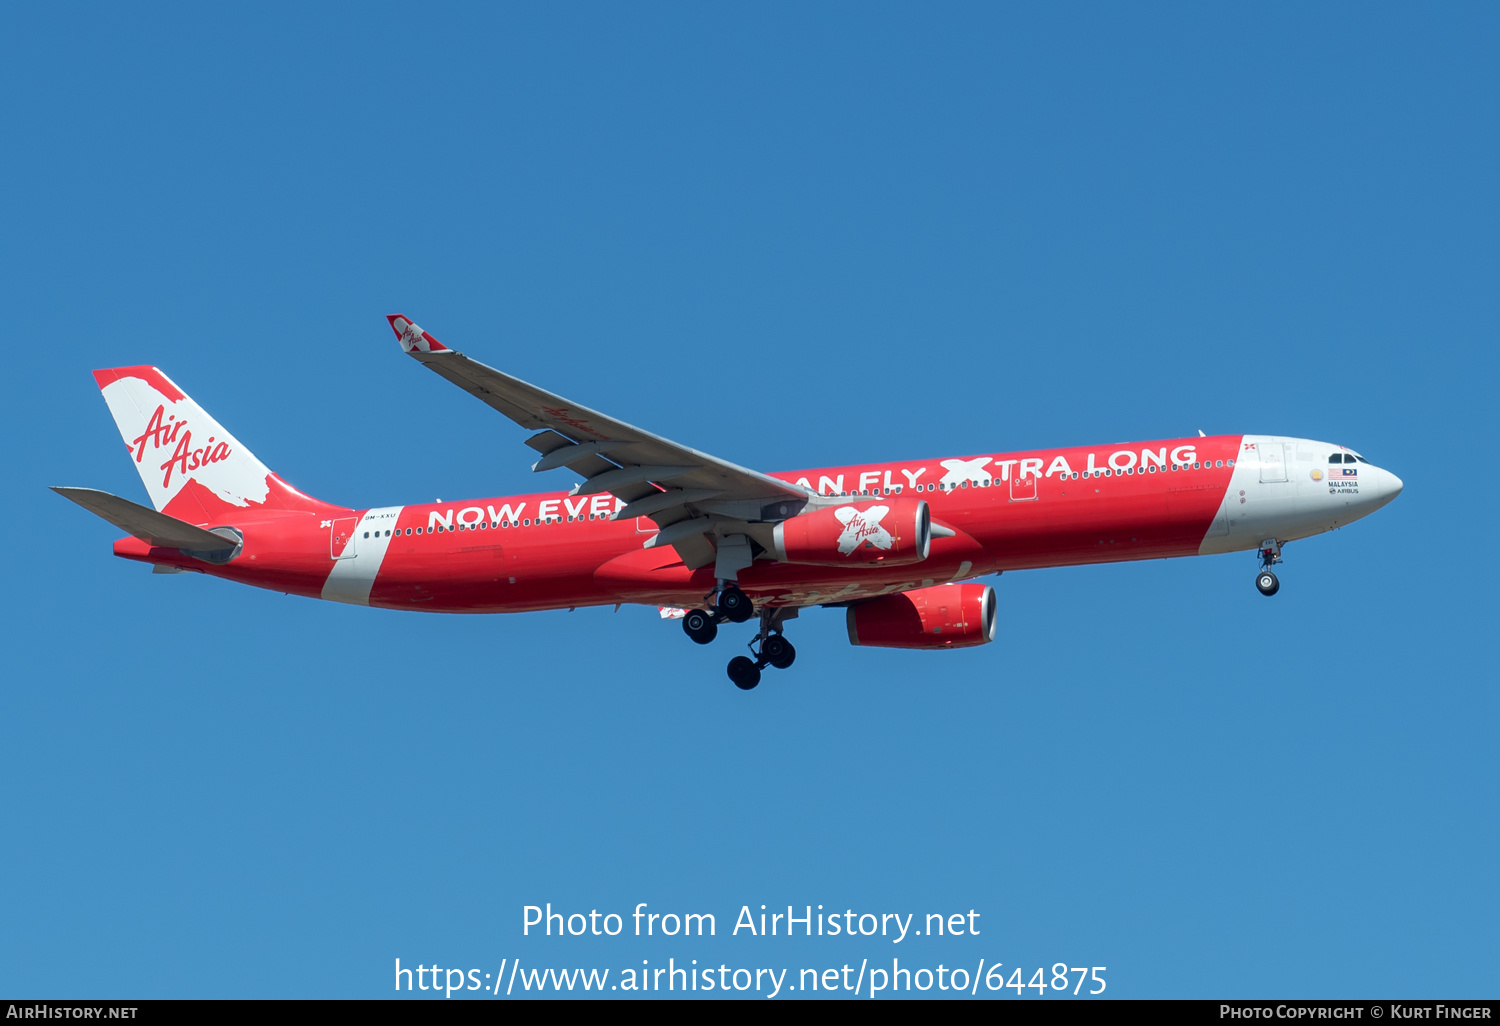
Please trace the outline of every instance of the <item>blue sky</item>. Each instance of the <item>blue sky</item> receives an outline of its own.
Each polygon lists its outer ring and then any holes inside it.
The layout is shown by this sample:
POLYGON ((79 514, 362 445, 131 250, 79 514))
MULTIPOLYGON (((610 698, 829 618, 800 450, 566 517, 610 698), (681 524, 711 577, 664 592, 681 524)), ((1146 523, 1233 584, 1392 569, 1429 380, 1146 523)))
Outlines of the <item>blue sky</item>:
POLYGON ((1488 5, 1023 5, 649 6, 10 7, 0 85, 0 288, 7 320, 5 678, 0 687, 0 993, 34 996, 380 996, 391 992, 394 962, 462 967, 678 964, 824 968, 848 962, 1106 966, 1112 996, 1494 996, 1497 988, 1497 793, 1493 479, 1484 469, 1495 422, 1499 15, 1488 5), (402 357, 382 316, 399 310, 475 357, 690 445, 763 470, 1209 433, 1274 432, 1349 444, 1405 479, 1405 495, 1366 522, 1289 547, 1279 596, 1257 594, 1250 554, 1005 575, 997 643, 952 654, 851 649, 840 611, 811 611, 794 624, 798 666, 743 695, 722 674, 745 629, 699 649, 647 608, 443 618, 314 603, 192 576, 159 577, 109 554, 114 530, 45 490, 69 483, 145 498, 88 371, 155 362, 279 473, 314 495, 359 507, 533 488, 522 431, 402 357), (741 905, 883 913, 980 912, 980 936, 888 940, 725 937, 741 905), (562 910, 714 912, 715 939, 522 938, 522 906, 550 902, 562 910))

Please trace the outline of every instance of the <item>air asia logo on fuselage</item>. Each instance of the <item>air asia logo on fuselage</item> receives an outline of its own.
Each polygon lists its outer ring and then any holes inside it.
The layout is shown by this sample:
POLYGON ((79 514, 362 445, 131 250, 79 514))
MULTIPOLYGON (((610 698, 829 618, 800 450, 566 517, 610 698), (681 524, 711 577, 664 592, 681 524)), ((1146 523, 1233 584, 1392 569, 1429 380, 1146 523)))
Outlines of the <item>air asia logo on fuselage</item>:
POLYGON ((142 434, 133 440, 131 447, 135 462, 141 463, 149 440, 154 451, 175 443, 173 453, 157 468, 164 472, 162 488, 169 488, 174 470, 184 477, 190 472, 228 458, 232 450, 223 442, 217 442, 212 435, 204 446, 194 448, 191 428, 187 427, 186 419, 178 420, 175 415, 166 415, 164 405, 158 405, 142 434))
POLYGON ((880 523, 890 508, 881 504, 861 511, 853 507, 841 507, 835 510, 835 517, 846 526, 838 540, 838 551, 847 556, 865 543, 879 549, 888 550, 894 545, 894 538, 880 523))
POLYGON ((972 482, 983 487, 988 487, 992 483, 993 475, 983 469, 993 461, 988 457, 979 457, 970 460, 948 459, 940 461, 942 466, 948 471, 939 483, 943 489, 955 488, 966 482, 972 482))

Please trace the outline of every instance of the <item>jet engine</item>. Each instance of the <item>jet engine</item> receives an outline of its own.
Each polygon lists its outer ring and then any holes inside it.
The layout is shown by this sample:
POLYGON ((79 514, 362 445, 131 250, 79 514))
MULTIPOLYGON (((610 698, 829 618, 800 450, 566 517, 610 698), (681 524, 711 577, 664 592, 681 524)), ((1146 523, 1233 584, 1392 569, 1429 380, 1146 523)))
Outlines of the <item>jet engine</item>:
POLYGON ((929 556, 932 534, 930 511, 926 501, 914 498, 894 497, 864 498, 802 514, 777 524, 773 532, 774 555, 782 562, 826 566, 897 566, 921 562, 929 556))
POLYGON ((851 645, 862 646, 917 649, 940 649, 978 646, 993 641, 997 632, 996 597, 992 586, 975 583, 940 585, 879 597, 852 605, 847 609, 847 627, 851 645))

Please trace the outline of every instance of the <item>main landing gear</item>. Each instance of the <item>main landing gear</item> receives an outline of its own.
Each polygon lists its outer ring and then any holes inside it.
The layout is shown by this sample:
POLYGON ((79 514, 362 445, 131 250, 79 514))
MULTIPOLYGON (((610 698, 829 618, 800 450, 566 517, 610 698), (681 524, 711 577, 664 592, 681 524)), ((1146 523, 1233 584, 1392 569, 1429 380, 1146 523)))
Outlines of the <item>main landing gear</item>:
MULTIPOLYGON (((737 656, 728 663, 727 672, 731 681, 742 690, 751 690, 759 684, 762 669, 767 666, 779 669, 790 668, 796 657, 795 647, 782 634, 782 625, 796 610, 768 609, 760 610, 760 629, 749 647, 753 657, 737 656)), ((690 610, 683 619, 684 632, 697 644, 707 644, 715 640, 720 622, 742 623, 750 619, 756 612, 748 596, 732 583, 719 588, 712 611, 701 609, 690 610)))
POLYGON ((1279 592, 1279 582, 1277 576, 1270 569, 1273 565, 1282 563, 1280 542, 1275 539, 1268 539, 1262 542, 1259 551, 1261 562, 1261 568, 1256 580, 1256 587, 1263 595, 1271 596, 1279 592))
POLYGON ((697 644, 708 644, 715 639, 719 622, 739 623, 747 621, 754 615, 754 608, 748 596, 736 586, 729 584, 718 591, 713 611, 701 609, 690 610, 683 619, 684 632, 697 644))
POLYGON ((731 660, 727 669, 728 675, 733 683, 742 690, 751 690, 759 684, 762 669, 768 665, 777 669, 788 669, 796 659, 796 648, 782 634, 782 610, 767 609, 760 612, 761 623, 759 633, 749 646, 754 657, 738 656, 731 660))

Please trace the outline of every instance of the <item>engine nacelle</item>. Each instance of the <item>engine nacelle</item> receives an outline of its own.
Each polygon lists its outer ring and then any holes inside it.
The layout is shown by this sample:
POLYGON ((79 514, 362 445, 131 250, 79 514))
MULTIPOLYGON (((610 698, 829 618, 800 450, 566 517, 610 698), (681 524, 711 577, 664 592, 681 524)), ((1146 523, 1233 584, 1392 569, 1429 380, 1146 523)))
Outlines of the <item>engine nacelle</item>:
POLYGON ((850 606, 847 611, 847 627, 851 645, 919 649, 940 649, 978 646, 993 641, 997 632, 996 597, 992 586, 975 583, 939 585, 876 598, 850 606))
POLYGON ((802 514, 777 524, 774 529, 774 554, 781 562, 827 566, 897 566, 921 562, 929 556, 932 533, 930 510, 924 499, 897 497, 864 498, 802 514))

